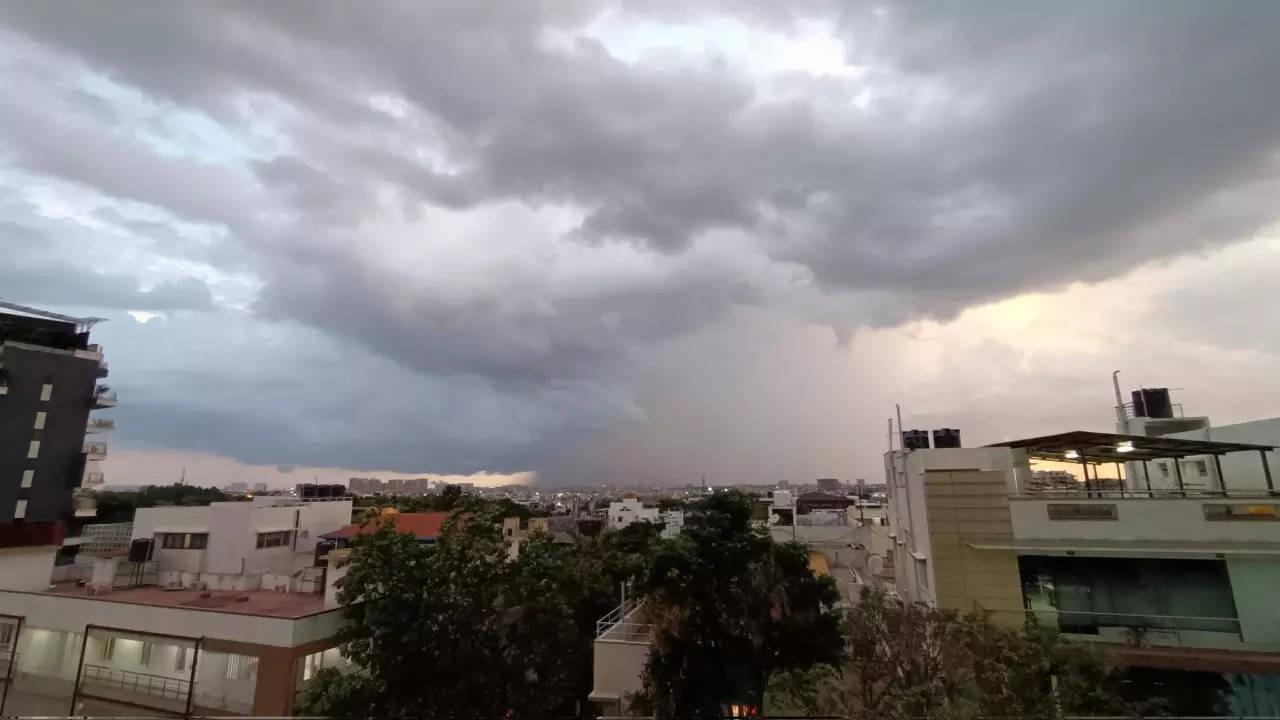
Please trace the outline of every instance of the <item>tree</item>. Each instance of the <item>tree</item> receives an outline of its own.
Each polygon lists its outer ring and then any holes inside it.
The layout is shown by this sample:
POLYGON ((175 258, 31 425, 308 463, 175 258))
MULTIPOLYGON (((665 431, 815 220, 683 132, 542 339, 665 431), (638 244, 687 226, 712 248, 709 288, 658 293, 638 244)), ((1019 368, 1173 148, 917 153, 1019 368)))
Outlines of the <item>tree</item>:
POLYGON ((1098 648, 1063 640, 1056 631, 1031 621, 1017 629, 995 627, 984 614, 961 615, 917 605, 901 605, 880 591, 865 591, 858 606, 847 614, 845 646, 842 665, 777 676, 770 687, 770 713, 800 712, 893 720, 936 718, 955 720, 995 715, 1009 717, 1054 717, 1060 714, 1112 714, 1126 710, 1118 693, 1121 676, 1098 648))
POLYGON ((660 717, 717 718, 725 716, 732 704, 761 708, 766 682, 774 672, 807 668, 819 663, 838 664, 840 653, 839 618, 832 609, 839 596, 830 578, 817 576, 808 568, 808 549, 795 543, 777 544, 765 532, 752 526, 750 498, 740 492, 717 493, 693 507, 681 535, 663 542, 643 587, 649 612, 659 629, 646 666, 644 702, 660 717))
POLYGON ((94 495, 97 503, 96 523, 132 522, 137 508, 175 505, 182 506, 194 506, 207 505, 212 502, 225 501, 233 499, 216 488, 195 486, 175 483, 167 486, 148 486, 136 491, 125 492, 106 490, 97 491, 94 495))
POLYGON ((493 514, 453 515, 436 545, 423 545, 385 524, 375 533, 356 540, 339 596, 348 623, 341 633, 343 654, 364 670, 358 675, 319 674, 301 702, 300 713, 342 716, 359 715, 534 718, 571 716, 583 711, 592 681, 592 646, 596 620, 614 606, 617 584, 645 568, 659 530, 644 528, 569 545, 556 545, 546 533, 536 533, 522 543, 518 559, 510 560, 493 514))

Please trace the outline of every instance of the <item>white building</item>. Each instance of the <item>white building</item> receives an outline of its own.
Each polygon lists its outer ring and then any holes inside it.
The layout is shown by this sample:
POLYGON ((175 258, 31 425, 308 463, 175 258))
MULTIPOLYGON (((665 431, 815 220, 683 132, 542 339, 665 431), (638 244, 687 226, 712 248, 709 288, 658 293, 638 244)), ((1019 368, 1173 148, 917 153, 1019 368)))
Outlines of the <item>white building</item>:
POLYGON ((619 530, 635 522, 649 522, 663 525, 662 537, 674 537, 684 528, 684 510, 661 510, 656 507, 646 506, 638 497, 625 497, 621 500, 609 503, 607 527, 611 530, 619 530))
MULTIPOLYGON (((1280 695, 1280 663, 1280 613, 1273 596, 1280 583, 1280 495, 1266 488, 1261 454, 1274 451, 1266 445, 1076 431, 976 448, 928 449, 888 452, 885 462, 897 593, 905 600, 966 612, 981 609, 1001 624, 1020 625, 1029 614, 1077 639, 1103 643, 1127 665, 1221 673, 1233 684, 1280 695), (1222 469, 1254 463, 1254 475, 1225 473, 1226 487, 1180 488, 1131 474, 1098 486, 1098 468, 1184 462, 1194 457, 1222 457, 1222 469), (1084 480, 1073 487, 1048 487, 1033 481, 1036 464, 1076 463, 1084 480)), ((1237 696, 1242 708, 1257 699, 1237 696)))
POLYGON ((133 547, 82 558, 72 567, 0 564, 0 655, 14 664, 3 714, 64 715, 80 712, 109 715, 138 714, 134 707, 166 713, 289 715, 297 692, 321 666, 339 663, 334 638, 341 622, 340 609, 325 606, 326 566, 315 558, 316 537, 350 522, 350 500, 306 502, 283 497, 267 497, 248 502, 224 502, 201 507, 164 507, 138 510, 132 532, 133 547))

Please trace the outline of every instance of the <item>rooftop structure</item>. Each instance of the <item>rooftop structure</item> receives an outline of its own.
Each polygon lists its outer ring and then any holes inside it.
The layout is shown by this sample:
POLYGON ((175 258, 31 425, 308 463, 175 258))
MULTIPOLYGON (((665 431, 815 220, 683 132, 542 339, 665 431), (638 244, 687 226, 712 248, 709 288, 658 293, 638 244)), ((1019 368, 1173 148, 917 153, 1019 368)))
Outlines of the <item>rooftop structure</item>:
POLYGON ((24 715, 69 715, 77 711, 106 715, 138 714, 138 707, 150 713, 288 715, 297 693, 319 668, 342 662, 334 649, 342 610, 330 602, 336 577, 316 550, 320 536, 350 521, 350 500, 305 501, 286 497, 259 497, 247 502, 219 502, 207 506, 146 508, 136 511, 129 546, 82 553, 74 566, 5 565, 6 578, 25 573, 21 588, 0 590, 0 653, 14 669, 0 713, 24 715))
POLYGON ((1280 582, 1280 498, 1267 479, 1275 442, 1232 443, 1206 439, 1073 431, 977 447, 893 450, 885 455, 896 591, 905 600, 961 611, 983 610, 999 623, 1019 626, 1029 614, 1077 639, 1099 642, 1128 664, 1221 673, 1280 674, 1280 615, 1271 596, 1280 582), (1189 458, 1206 458, 1219 482, 1201 485, 1157 472, 1161 463, 1177 465, 1189 458), (1056 473, 1070 467, 1080 468, 1080 481, 1056 473))

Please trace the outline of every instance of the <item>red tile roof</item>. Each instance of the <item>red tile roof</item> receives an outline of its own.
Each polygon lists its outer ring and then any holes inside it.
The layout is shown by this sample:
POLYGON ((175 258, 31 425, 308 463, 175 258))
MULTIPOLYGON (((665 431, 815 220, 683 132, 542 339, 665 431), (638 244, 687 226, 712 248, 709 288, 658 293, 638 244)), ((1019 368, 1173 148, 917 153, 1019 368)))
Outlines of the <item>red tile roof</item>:
POLYGON ((378 516, 363 524, 351 524, 333 532, 322 534, 323 538, 340 539, 375 533, 382 523, 389 518, 393 520, 397 531, 403 533, 412 533, 417 540, 436 540, 440 535, 444 524, 450 515, 446 512, 423 512, 421 513, 403 513, 378 516))

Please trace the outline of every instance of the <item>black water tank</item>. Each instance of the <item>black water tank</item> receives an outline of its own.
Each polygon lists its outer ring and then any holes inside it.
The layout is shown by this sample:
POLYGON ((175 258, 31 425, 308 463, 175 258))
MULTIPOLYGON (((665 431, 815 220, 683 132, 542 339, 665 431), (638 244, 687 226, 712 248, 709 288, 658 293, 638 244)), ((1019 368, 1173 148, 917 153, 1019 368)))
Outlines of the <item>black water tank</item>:
POLYGON ((146 562, 150 557, 153 540, 149 538, 133 539, 130 544, 128 558, 128 562, 146 562))
POLYGON ((340 484, 333 484, 329 486, 330 488, 330 493, 331 497, 338 498, 346 497, 347 493, 347 486, 340 484))
POLYGON ((932 430, 933 448, 961 448, 961 441, 960 430, 955 428, 942 428, 932 430))
POLYGON ((1131 392, 1135 417, 1152 418, 1173 418, 1173 410, 1168 388, 1143 388, 1131 392))
POLYGON ((314 551, 313 565, 318 566, 326 565, 326 561, 322 560, 323 557, 335 548, 335 543, 331 541, 321 541, 316 544, 314 551))
POLYGON ((316 497, 317 491, 317 485, 310 483, 303 483, 296 486, 296 493, 299 498, 308 499, 316 497))
POLYGON ((902 432, 902 448, 906 450, 929 449, 929 435, 927 431, 919 430, 907 430, 902 432))

